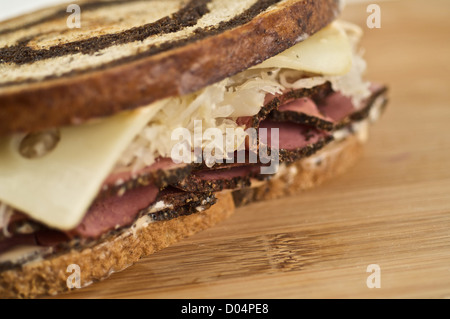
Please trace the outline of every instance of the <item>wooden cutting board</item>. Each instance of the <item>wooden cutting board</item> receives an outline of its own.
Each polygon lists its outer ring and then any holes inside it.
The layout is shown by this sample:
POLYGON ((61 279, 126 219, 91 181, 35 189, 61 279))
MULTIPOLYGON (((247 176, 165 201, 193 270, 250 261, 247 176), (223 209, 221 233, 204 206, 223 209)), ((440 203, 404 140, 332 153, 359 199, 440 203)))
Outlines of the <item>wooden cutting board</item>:
POLYGON ((388 110, 372 131, 363 159, 348 172, 316 189, 288 198, 255 204, 238 210, 230 219, 212 228, 142 260, 121 273, 113 274, 110 279, 64 296, 75 298, 395 298, 450 298, 450 39, 449 1, 416 1, 379 2, 381 9, 381 29, 370 29, 366 27, 367 4, 353 5, 345 9, 344 17, 362 26, 366 34, 362 43, 369 66, 367 77, 389 85, 391 98, 388 110), (367 288, 367 267, 373 263, 380 267, 380 288, 367 288))

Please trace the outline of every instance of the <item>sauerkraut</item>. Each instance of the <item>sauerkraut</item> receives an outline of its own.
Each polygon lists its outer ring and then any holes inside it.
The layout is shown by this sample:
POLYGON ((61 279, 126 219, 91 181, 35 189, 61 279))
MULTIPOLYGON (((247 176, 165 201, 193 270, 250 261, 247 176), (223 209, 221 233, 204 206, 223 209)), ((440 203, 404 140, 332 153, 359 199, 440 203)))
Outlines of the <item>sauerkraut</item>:
MULTIPOLYGON (((370 96, 369 83, 364 81, 362 77, 367 65, 362 57, 362 51, 358 51, 357 45, 362 33, 358 26, 340 21, 339 25, 346 33, 353 49, 352 66, 349 72, 342 76, 317 75, 297 70, 273 68, 265 69, 250 69, 202 89, 189 95, 167 99, 159 112, 129 146, 123 154, 117 164, 116 170, 131 169, 137 171, 153 163, 157 157, 170 157, 171 151, 175 144, 180 141, 170 139, 172 131, 180 127, 189 129, 194 137, 194 121, 202 121, 202 131, 211 128, 218 128, 226 139, 226 129, 233 129, 237 137, 235 147, 237 149, 245 135, 244 128, 236 123, 237 117, 252 116, 257 114, 263 105, 266 94, 277 94, 289 89, 311 88, 329 81, 333 89, 347 96, 351 97, 356 108, 360 106, 362 100, 370 96)), ((222 155, 226 158, 226 152, 222 149, 222 155)), ((203 141, 203 146, 210 141, 203 141)))

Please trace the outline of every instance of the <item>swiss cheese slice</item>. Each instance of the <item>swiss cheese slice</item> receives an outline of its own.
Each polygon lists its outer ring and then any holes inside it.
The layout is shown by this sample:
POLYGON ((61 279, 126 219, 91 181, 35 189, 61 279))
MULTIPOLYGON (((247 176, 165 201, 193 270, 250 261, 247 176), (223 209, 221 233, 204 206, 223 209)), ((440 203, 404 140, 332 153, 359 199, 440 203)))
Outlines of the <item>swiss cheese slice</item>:
POLYGON ((336 22, 321 30, 312 36, 277 55, 267 60, 260 64, 252 68, 284 68, 308 72, 325 75, 343 75, 350 71, 352 64, 352 46, 344 30, 343 31, 336 22))
POLYGON ((18 150, 21 139, 17 136, 0 139, 0 201, 26 213, 32 218, 49 226, 64 230, 70 230, 77 226, 81 221, 105 179, 110 172, 125 149, 162 106, 160 102, 148 107, 118 115, 98 122, 76 127, 67 127, 60 130, 61 139, 56 148, 41 158, 29 159, 23 157, 18 150))

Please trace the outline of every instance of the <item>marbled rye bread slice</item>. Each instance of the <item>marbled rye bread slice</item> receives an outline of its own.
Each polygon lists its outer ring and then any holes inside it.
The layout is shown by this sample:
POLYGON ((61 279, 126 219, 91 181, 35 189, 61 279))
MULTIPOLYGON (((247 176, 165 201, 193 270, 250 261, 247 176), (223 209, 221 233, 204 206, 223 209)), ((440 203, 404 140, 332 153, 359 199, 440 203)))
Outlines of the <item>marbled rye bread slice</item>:
POLYGON ((0 135, 16 132, 27 132, 65 125, 78 124, 93 118, 111 115, 120 111, 145 105, 166 97, 187 94, 239 72, 283 51, 306 37, 316 32, 334 20, 339 10, 339 0, 174 0, 132 1, 111 0, 78 2, 81 8, 81 29, 68 29, 66 23, 69 14, 63 6, 47 9, 40 12, 0 23, 0 135))

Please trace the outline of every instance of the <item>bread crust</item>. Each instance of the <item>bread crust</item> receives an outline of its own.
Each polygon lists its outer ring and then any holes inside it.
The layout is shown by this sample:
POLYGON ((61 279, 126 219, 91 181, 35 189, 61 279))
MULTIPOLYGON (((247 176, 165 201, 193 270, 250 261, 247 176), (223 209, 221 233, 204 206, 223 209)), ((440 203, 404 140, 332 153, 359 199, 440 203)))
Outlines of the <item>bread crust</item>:
POLYGON ((66 272, 68 266, 72 264, 80 266, 82 288, 94 282, 107 278, 113 273, 123 270, 143 257, 158 251, 182 239, 214 225, 230 216, 234 211, 234 203, 230 192, 216 194, 218 202, 206 211, 166 221, 156 222, 134 232, 130 230, 124 233, 115 235, 91 248, 80 250, 73 250, 57 257, 29 263, 19 269, 5 271, 0 274, 0 298, 33 298, 44 295, 53 295, 68 291, 67 280, 71 273, 66 272))
POLYGON ((0 88, 0 135, 16 132, 28 132, 66 125, 79 124, 93 118, 109 116, 120 111, 139 107, 167 97, 183 95, 197 90, 237 73, 281 52, 321 29, 335 19, 339 9, 339 0, 287 0, 274 9, 257 16, 245 24, 171 50, 123 64, 96 71, 48 80, 38 83, 32 83, 0 88))
POLYGON ((273 199, 295 194, 306 189, 312 188, 346 171, 356 163, 362 153, 363 143, 355 136, 350 136, 343 141, 332 143, 311 157, 294 162, 286 169, 282 169, 276 177, 256 187, 217 193, 218 202, 206 211, 188 216, 181 217, 168 221, 153 223, 137 232, 134 236, 132 232, 125 235, 117 235, 93 247, 81 251, 75 250, 60 256, 49 259, 28 264, 19 269, 9 270, 0 274, 0 298, 32 298, 44 295, 52 295, 67 291, 66 281, 70 273, 66 273, 67 267, 72 264, 80 265, 82 286, 106 278, 113 272, 123 270, 143 257, 158 251, 184 238, 214 225, 230 216, 234 211, 236 206, 242 206, 256 201, 273 199))

